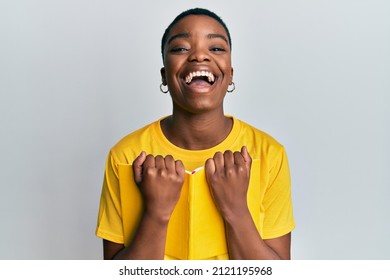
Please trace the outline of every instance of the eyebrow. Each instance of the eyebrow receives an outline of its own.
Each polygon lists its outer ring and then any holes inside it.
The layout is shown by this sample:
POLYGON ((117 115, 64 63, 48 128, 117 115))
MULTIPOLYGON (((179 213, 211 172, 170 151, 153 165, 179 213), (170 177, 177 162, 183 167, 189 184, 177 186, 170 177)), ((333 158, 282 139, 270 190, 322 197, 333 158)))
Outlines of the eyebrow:
MULTIPOLYGON (((191 34, 189 33, 179 33, 174 35, 169 38, 167 44, 169 44, 174 40, 180 38, 190 38, 191 36, 191 34)), ((212 33, 207 35, 207 38, 211 39, 215 38, 219 38, 223 40, 229 45, 229 42, 225 35, 214 33, 212 33)))
POLYGON ((227 37, 221 34, 208 34, 207 37, 211 39, 215 38, 219 38, 222 39, 229 45, 228 39, 226 38, 227 37))
POLYGON ((190 38, 191 36, 191 34, 189 33, 180 33, 175 35, 174 35, 171 37, 169 39, 167 43, 168 44, 169 44, 174 40, 180 38, 190 38))

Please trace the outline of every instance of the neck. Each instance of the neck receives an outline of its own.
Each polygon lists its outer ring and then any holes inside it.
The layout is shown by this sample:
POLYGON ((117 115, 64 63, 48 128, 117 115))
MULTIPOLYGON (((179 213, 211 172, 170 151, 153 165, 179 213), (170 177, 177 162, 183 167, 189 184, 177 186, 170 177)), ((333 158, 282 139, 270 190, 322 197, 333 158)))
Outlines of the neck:
POLYGON ((196 114, 177 114, 173 113, 172 116, 162 121, 161 126, 164 134, 170 142, 181 148, 189 150, 199 150, 211 148, 222 142, 229 134, 232 128, 233 123, 231 119, 224 116, 223 111, 218 113, 196 114))

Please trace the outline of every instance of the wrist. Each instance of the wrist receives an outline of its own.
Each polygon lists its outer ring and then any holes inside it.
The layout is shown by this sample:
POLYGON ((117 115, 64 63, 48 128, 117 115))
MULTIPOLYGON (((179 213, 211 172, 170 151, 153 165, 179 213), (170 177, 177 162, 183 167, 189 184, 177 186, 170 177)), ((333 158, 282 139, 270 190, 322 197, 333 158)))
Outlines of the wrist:
POLYGON ((242 209, 236 210, 232 210, 222 215, 224 217, 223 218, 228 225, 237 225, 241 223, 245 223, 248 219, 252 220, 252 218, 249 210, 248 207, 243 207, 242 209))
POLYGON ((171 215, 169 214, 164 214, 158 211, 152 211, 146 208, 143 215, 143 219, 146 219, 152 222, 162 226, 167 226, 169 222, 171 215))

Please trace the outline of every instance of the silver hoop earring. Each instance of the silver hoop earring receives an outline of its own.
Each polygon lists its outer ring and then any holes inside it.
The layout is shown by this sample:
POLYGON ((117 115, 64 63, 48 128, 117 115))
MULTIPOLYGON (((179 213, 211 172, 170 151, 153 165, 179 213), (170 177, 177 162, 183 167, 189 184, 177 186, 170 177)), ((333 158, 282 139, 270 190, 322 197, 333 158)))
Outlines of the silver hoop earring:
POLYGON ((169 90, 168 86, 163 84, 162 82, 160 85, 160 91, 165 94, 169 92, 169 90), (163 87, 166 86, 167 87, 165 91, 163 87))
POLYGON ((228 86, 227 92, 231 93, 232 92, 235 90, 235 85, 233 81, 229 86, 229 87, 228 86), (231 88, 229 88, 230 87, 231 85, 231 88))

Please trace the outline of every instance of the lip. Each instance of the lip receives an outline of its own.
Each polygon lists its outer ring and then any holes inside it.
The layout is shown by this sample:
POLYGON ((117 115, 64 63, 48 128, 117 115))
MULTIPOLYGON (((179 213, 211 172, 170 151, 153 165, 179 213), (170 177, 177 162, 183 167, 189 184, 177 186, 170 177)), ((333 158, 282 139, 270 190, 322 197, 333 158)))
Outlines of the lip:
POLYGON ((208 84, 200 85, 195 85, 193 84, 189 85, 185 83, 184 84, 184 88, 185 88, 187 93, 201 94, 205 94, 213 92, 215 87, 215 83, 212 85, 208 84))

